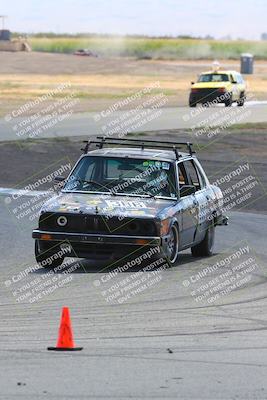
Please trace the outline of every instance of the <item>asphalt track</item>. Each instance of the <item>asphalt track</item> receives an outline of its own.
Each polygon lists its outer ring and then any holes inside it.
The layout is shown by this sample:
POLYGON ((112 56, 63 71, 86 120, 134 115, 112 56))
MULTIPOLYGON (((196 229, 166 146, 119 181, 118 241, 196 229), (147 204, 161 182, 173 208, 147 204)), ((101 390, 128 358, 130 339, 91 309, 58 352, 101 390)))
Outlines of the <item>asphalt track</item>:
MULTIPOLYGON (((237 124, 267 122, 267 101, 248 101, 243 108, 234 106, 230 108, 226 108, 222 105, 202 108, 204 107, 191 108, 187 107, 146 109, 142 115, 140 111, 131 110, 125 111, 120 110, 116 111, 107 109, 97 113, 93 112, 72 114, 63 114, 54 118, 51 116, 50 120, 41 124, 40 132, 36 127, 30 130, 32 138, 64 137, 73 136, 104 134, 109 134, 118 133, 126 131, 147 131, 179 129, 193 129, 204 124, 206 126, 216 123, 216 118, 219 125, 228 124, 237 124), (218 112, 218 116, 214 119, 215 112, 218 112), (126 126, 123 122, 128 121, 126 126)), ((32 125, 25 117, 14 117, 10 114, 0 120, 0 141, 29 139, 30 135, 24 132, 25 128, 32 125)))
MULTIPOLYGON (((107 301, 101 290, 108 287, 103 282, 108 275, 101 262, 82 260, 80 267, 67 276, 71 281, 32 304, 26 300, 18 301, 17 293, 26 293, 23 287, 37 279, 47 281, 44 270, 37 270, 18 280, 21 272, 34 263, 33 254, 33 243, 30 233, 36 222, 24 218, 20 223, 12 213, 5 194, 0 197, 1 206, 1 278, 0 305, 1 309, 0 374, 0 399, 152 399, 267 399, 266 375, 267 369, 267 312, 266 249, 267 215, 231 212, 229 227, 217 227, 215 255, 207 259, 193 259, 189 252, 182 253, 178 264, 172 268, 160 272, 160 281, 121 304, 107 301), (200 271, 225 259, 244 247, 249 248, 249 254, 244 254, 242 261, 246 262, 252 257, 256 264, 247 283, 228 293, 211 304, 206 299, 197 302, 190 291, 191 287, 198 290, 207 280, 201 278, 197 283, 187 286, 200 271), (70 306, 76 344, 85 348, 82 352, 68 353, 55 353, 46 351, 46 346, 55 346, 61 306, 70 306)), ((147 273, 138 266, 113 276, 110 285, 116 285, 124 279, 146 278, 147 273)), ((235 268, 240 260, 234 261, 231 257, 231 264, 213 272, 209 277, 215 279, 230 266, 235 268)), ((64 279, 64 274, 58 273, 56 279, 64 279)))

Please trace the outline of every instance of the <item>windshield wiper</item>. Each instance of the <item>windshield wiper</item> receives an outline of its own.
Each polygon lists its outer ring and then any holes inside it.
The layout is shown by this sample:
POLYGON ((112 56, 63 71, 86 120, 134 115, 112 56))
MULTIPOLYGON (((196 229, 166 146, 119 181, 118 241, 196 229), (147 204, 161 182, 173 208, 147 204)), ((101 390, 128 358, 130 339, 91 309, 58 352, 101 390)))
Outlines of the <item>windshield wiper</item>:
POLYGON ((156 197, 150 193, 134 193, 128 192, 130 193, 126 192, 115 192, 115 195, 121 196, 138 197, 142 197, 142 196, 154 198, 156 197))
POLYGON ((150 197, 151 198, 155 198, 155 195, 151 194, 153 193, 147 192, 142 192, 138 194, 143 195, 150 197))

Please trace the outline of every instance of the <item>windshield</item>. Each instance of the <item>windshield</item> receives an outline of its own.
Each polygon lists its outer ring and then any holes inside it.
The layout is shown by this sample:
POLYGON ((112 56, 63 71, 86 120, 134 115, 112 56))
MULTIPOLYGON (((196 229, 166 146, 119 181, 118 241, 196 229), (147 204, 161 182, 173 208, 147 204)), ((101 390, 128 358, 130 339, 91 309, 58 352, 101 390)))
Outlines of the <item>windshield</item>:
POLYGON ((141 196, 156 196, 176 198, 175 176, 173 164, 169 162, 164 161, 146 160, 142 159, 124 158, 86 156, 80 160, 63 188, 64 191, 78 191, 94 193, 104 193, 121 194, 141 196))
POLYGON ((223 74, 213 73, 214 74, 210 73, 212 74, 204 74, 199 76, 198 82, 224 82, 229 81, 229 78, 227 74, 223 74))

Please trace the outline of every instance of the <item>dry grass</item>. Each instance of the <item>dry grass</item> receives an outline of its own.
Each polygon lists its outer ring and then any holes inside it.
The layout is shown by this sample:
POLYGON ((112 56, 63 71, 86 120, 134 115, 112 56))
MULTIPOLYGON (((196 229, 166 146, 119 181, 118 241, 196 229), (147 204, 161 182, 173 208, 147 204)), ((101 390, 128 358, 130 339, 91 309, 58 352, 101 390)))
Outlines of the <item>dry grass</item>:
MULTIPOLYGON (((116 74, 104 75, 93 74, 91 75, 55 75, 51 76, 47 75, 10 75, 0 76, 0 101, 6 103, 10 106, 15 103, 20 104, 46 94, 62 83, 70 82, 71 86, 60 93, 53 96, 54 100, 74 93, 74 96, 81 100, 75 109, 76 112, 100 110, 115 102, 116 100, 125 98, 144 88, 154 83, 156 78, 148 76, 114 75, 116 74)), ((174 105, 181 104, 181 94, 184 99, 189 88, 188 80, 182 79, 175 79, 171 76, 160 79, 160 88, 152 90, 154 94, 162 92, 168 97, 168 105, 174 105)), ((7 108, 4 113, 11 110, 7 108)))

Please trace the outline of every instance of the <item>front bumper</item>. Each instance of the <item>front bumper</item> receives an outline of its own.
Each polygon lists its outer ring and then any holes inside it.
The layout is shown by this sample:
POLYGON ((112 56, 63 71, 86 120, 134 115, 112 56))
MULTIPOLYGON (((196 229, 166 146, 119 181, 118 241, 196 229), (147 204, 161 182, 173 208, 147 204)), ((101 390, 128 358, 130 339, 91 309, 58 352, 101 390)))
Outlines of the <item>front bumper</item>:
POLYGON ((201 103, 203 104, 211 102, 216 101, 216 103, 225 103, 230 96, 230 93, 226 91, 227 92, 220 92, 215 89, 211 89, 213 90, 206 90, 200 91, 196 93, 190 93, 190 100, 189 98, 190 103, 201 103))
POLYGON ((32 237, 43 241, 54 242, 60 242, 67 241, 71 243, 90 244, 95 244, 102 245, 106 244, 111 245, 123 245, 140 246, 144 245, 155 246, 161 246, 161 237, 134 236, 118 235, 89 234, 77 233, 70 233, 43 231, 37 229, 32 231, 32 237))

